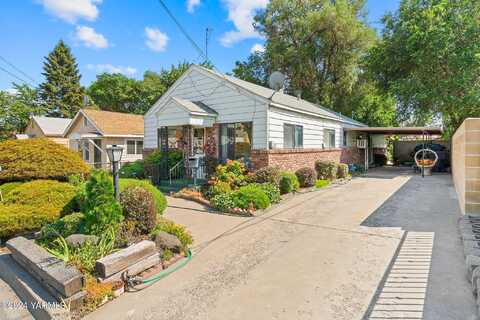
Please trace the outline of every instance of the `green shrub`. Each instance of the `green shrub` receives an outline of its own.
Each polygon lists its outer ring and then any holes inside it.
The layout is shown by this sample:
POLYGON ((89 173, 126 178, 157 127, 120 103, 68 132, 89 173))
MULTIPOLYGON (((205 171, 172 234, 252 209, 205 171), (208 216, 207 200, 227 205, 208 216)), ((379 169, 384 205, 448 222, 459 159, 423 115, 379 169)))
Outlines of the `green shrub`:
POLYGON ((141 235, 138 232, 138 230, 136 226, 136 221, 130 220, 125 220, 120 223, 120 224, 116 233, 115 247, 119 248, 121 247, 125 247, 133 243, 137 242, 141 235))
POLYGON ((103 233, 108 227, 116 225, 122 220, 122 214, 121 207, 115 199, 114 196, 112 181, 107 172, 101 170, 93 172, 85 188, 86 196, 82 211, 85 215, 85 220, 84 229, 86 233, 99 235, 103 233))
POLYGON ((5 183, 1 185, 0 186, 0 191, 4 199, 4 200, 8 197, 9 193, 17 187, 21 185, 22 185, 23 182, 8 182, 10 183, 5 183))
POLYGON ((165 197, 161 191, 158 188, 151 184, 151 182, 147 180, 129 179, 120 179, 119 182, 120 193, 126 188, 132 186, 138 186, 143 188, 149 191, 152 195, 155 201, 155 206, 157 210, 157 215, 162 215, 167 206, 167 202, 165 197))
POLYGON ((145 177, 145 172, 144 163, 142 160, 138 160, 133 162, 127 163, 121 166, 119 173, 120 178, 131 178, 144 179, 145 177))
POLYGON ((341 164, 338 164, 337 174, 337 178, 341 179, 346 178, 349 174, 349 172, 348 165, 343 163, 339 163, 341 164))
POLYGON ((297 176, 294 173, 290 172, 283 172, 280 179, 280 183, 279 185, 281 194, 285 194, 298 190, 300 186, 297 176))
MULTIPOLYGON (((164 161, 163 154, 161 150, 157 150, 144 158, 145 165, 159 165, 164 161)), ((183 159, 183 152, 180 150, 169 150, 167 154, 167 157, 168 167, 171 168, 183 159)))
POLYGON ((81 158, 77 152, 72 151, 61 145, 46 139, 36 139, 12 140, 7 140, 0 143, 0 163, 2 167, 0 174, 0 182, 15 181, 22 181, 38 179, 50 179, 63 181, 67 181, 68 177, 75 174, 88 175, 90 171, 89 167, 81 158))
POLYGON ((219 194, 230 193, 232 190, 230 185, 226 182, 220 181, 218 181, 212 185, 209 186, 204 194, 207 199, 210 199, 219 194))
POLYGON ((164 218, 161 218, 152 232, 152 236, 156 235, 159 231, 163 231, 167 233, 171 234, 175 236, 179 239, 182 244, 184 251, 185 251, 189 248, 187 247, 193 243, 193 239, 190 233, 184 226, 177 224, 172 221, 168 220, 164 218))
POLYGON ((24 183, 10 192, 6 200, 6 203, 15 204, 35 206, 39 207, 50 206, 58 209, 59 213, 63 215, 70 213, 77 207, 76 200, 76 190, 71 184, 52 180, 36 180, 24 183))
POLYGON ((131 186, 126 188, 120 193, 119 200, 120 204, 122 207, 125 219, 135 221, 135 226, 139 234, 147 234, 155 227, 157 219, 155 201, 151 192, 142 187, 136 186, 131 186))
POLYGON ((41 206, 43 207, 17 204, 2 204, 0 207, 0 238, 8 238, 14 236, 19 235, 38 230, 43 226, 59 218, 60 214, 59 209, 49 206, 41 206))
POLYGON ((281 178, 281 171, 279 167, 275 166, 268 166, 260 169, 254 172, 253 181, 257 183, 270 183, 274 184, 278 186, 281 178))
POLYGON ((270 201, 270 203, 276 203, 280 202, 281 198, 280 194, 280 190, 278 186, 272 183, 265 183, 257 185, 265 192, 265 193, 268 197, 270 201))
POLYGON ((233 194, 231 193, 221 193, 214 196, 214 197, 210 199, 210 204, 215 208, 220 211, 221 211, 225 212, 230 210, 231 209, 235 208, 235 203, 233 199, 233 194))
POLYGON ((226 164, 222 165, 218 165, 215 171, 213 178, 214 180, 228 183, 231 187, 233 189, 237 187, 241 186, 245 184, 246 174, 247 174, 247 170, 244 164, 238 161, 228 160, 226 164))
POLYGON ((263 209, 267 208, 270 204, 269 198, 263 189, 258 185, 254 184, 250 184, 245 186, 241 187, 232 194, 232 197, 236 207, 244 209, 263 209))
POLYGON ((331 161, 317 160, 315 163, 315 171, 316 169, 318 179, 329 180, 335 180, 337 176, 337 163, 331 161))
POLYGON ((316 174, 315 170, 309 167, 305 167, 298 169, 295 173, 300 185, 300 187, 311 187, 315 185, 316 179, 317 174, 316 174))
POLYGON ((53 222, 42 227, 39 240, 41 242, 48 242, 60 236, 65 237, 65 238, 80 231, 84 218, 83 213, 77 212, 65 216, 53 222))
POLYGON ((330 180, 322 180, 320 179, 315 182, 315 187, 318 188, 322 188, 328 186, 330 184, 330 180))

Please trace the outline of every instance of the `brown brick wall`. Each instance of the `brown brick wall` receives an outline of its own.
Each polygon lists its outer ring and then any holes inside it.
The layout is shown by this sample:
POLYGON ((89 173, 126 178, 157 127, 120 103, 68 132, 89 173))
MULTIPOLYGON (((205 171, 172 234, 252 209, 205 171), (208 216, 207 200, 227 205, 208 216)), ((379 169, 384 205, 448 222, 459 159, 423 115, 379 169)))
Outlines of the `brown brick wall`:
POLYGON ((252 158, 253 166, 255 170, 268 165, 277 166, 284 170, 295 171, 303 167, 313 167, 316 160, 327 160, 344 163, 361 163, 363 156, 363 152, 356 148, 351 148, 346 148, 330 149, 326 150, 322 149, 285 149, 263 150, 252 150, 252 158))

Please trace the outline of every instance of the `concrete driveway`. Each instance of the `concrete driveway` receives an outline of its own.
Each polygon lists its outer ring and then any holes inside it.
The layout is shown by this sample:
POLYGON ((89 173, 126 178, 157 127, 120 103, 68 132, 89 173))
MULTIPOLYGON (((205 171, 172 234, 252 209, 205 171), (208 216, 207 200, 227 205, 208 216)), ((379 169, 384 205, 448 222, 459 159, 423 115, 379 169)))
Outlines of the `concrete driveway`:
POLYGON ((206 213, 203 208, 185 201, 172 201, 166 215, 189 227, 197 240, 194 245, 194 258, 186 267, 141 292, 126 294, 90 314, 86 319, 327 319, 470 319, 475 312, 473 297, 465 277, 461 243, 456 232, 456 221, 460 214, 450 176, 437 175, 423 179, 395 170, 377 170, 364 177, 356 178, 347 185, 333 187, 317 192, 299 195, 259 217, 251 218, 232 217, 206 213))

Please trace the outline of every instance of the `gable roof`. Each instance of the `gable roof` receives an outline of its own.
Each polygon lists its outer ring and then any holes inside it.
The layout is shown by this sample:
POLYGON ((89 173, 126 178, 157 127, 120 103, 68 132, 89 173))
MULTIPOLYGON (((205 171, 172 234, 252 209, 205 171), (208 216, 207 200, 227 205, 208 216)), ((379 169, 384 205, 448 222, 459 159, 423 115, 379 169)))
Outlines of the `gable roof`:
POLYGON ((201 66, 193 65, 192 68, 197 68, 205 72, 207 72, 249 92, 253 94, 268 100, 275 106, 282 107, 287 107, 297 111, 311 113, 323 117, 329 118, 343 122, 346 122, 358 126, 367 126, 364 124, 355 120, 329 109, 321 106, 293 96, 243 80, 217 72, 201 66))
POLYGON ((65 130, 69 125, 73 119, 62 118, 58 118, 41 116, 33 116, 32 119, 38 126, 45 136, 62 136, 65 130))
POLYGON ((179 104, 183 107, 190 113, 200 115, 212 116, 216 116, 217 112, 203 103, 198 101, 192 101, 176 97, 172 97, 172 100, 179 104))

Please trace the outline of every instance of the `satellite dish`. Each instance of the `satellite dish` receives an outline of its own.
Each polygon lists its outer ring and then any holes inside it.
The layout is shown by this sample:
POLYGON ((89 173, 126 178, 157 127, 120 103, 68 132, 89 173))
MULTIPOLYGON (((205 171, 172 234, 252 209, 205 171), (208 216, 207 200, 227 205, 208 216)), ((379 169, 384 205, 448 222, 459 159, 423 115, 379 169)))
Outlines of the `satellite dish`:
POLYGON ((283 88, 284 86, 285 79, 285 75, 278 71, 276 71, 272 73, 269 78, 269 82, 270 88, 271 88, 276 91, 277 91, 283 88))

